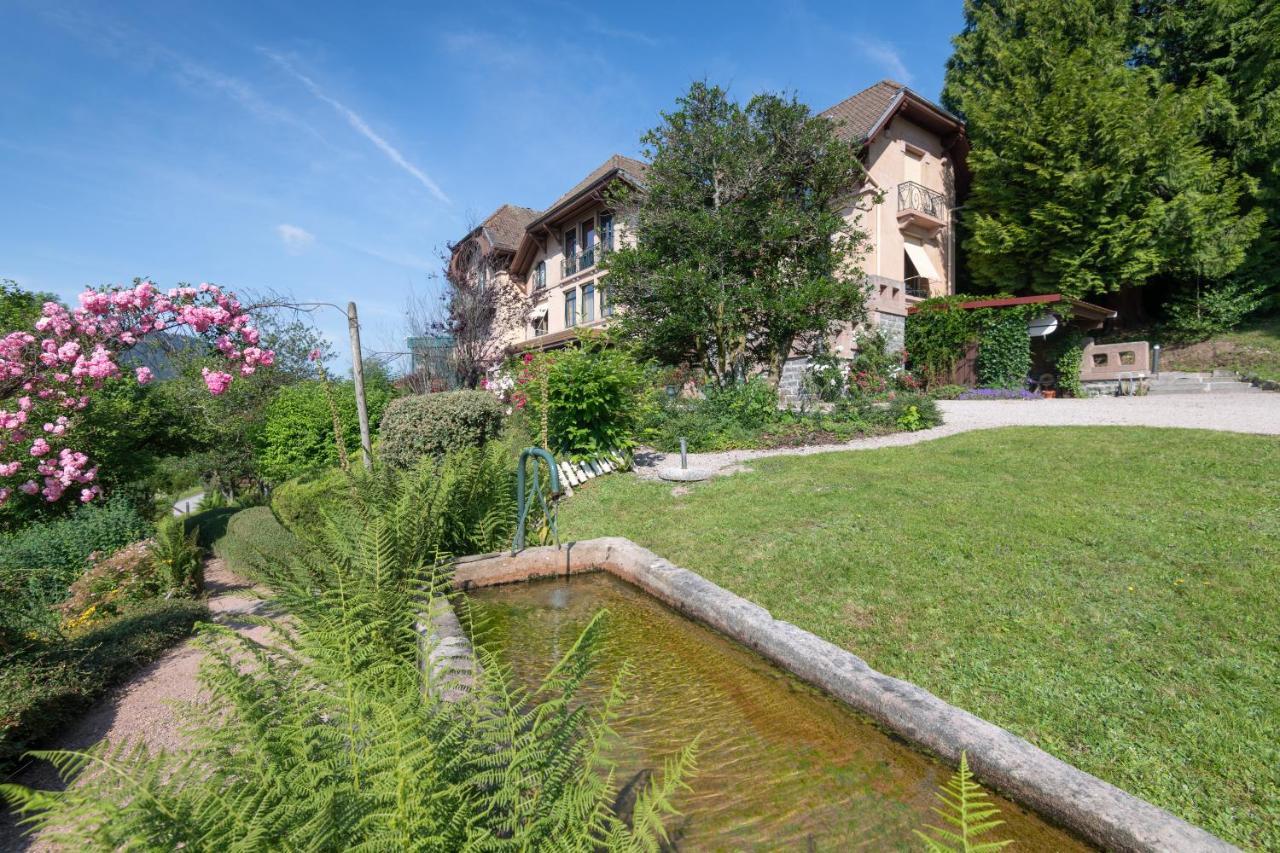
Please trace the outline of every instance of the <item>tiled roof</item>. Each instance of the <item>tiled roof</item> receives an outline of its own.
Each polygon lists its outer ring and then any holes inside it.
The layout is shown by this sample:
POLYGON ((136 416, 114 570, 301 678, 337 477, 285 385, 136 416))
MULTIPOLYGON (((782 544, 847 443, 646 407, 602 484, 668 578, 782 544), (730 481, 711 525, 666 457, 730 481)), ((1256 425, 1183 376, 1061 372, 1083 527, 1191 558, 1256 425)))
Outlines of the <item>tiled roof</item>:
POLYGON ((495 249, 511 251, 516 250, 528 224, 538 216, 538 212, 529 208, 508 204, 503 204, 481 223, 480 227, 488 236, 495 249))
POLYGON ((897 96, 908 89, 904 85, 895 81, 885 79, 855 94, 820 114, 840 123, 839 136, 853 142, 862 142, 868 138, 897 96))
POLYGON ((582 180, 548 207, 542 215, 551 213, 580 194, 594 183, 612 171, 618 170, 624 173, 633 181, 642 181, 649 165, 642 161, 621 155, 615 154, 591 172, 582 180))

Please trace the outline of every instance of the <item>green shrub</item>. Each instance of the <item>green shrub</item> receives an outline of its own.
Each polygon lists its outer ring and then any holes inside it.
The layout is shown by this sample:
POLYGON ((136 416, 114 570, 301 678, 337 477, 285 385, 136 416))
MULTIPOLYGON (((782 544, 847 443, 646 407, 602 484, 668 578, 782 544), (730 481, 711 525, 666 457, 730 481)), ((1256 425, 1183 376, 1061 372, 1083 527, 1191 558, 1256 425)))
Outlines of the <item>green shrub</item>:
POLYGON ((763 377, 754 377, 749 380, 720 388, 710 387, 706 389, 705 407, 710 414, 719 419, 731 422, 746 429, 758 428, 777 420, 780 415, 777 392, 763 377))
MULTIPOLYGON (((354 459, 360 451, 360 437, 353 382, 329 383, 328 393, 324 382, 314 380, 285 386, 279 390, 266 408, 264 425, 254 453, 262 475, 269 480, 278 482, 301 474, 310 469, 337 465, 339 458, 334 432, 333 413, 336 408, 346 453, 354 459)), ((394 396, 394 389, 383 373, 377 372, 369 377, 384 377, 379 381, 366 381, 366 395, 369 423, 379 425, 387 405, 394 396)))
POLYGON ((337 467, 297 477, 279 485, 272 492, 270 506, 284 526, 299 536, 303 530, 317 530, 323 523, 324 513, 340 502, 344 491, 350 488, 350 476, 337 467))
POLYGON ((26 751, 79 717, 109 690, 164 653, 170 646, 190 635, 194 623, 208 618, 208 611, 200 601, 180 600, 153 600, 138 605, 122 615, 70 640, 42 644, 0 657, 0 768, 6 769, 26 751))
POLYGON ((804 378, 805 387, 812 395, 825 402, 834 402, 844 393, 846 361, 832 354, 821 354, 811 358, 807 367, 804 378))
POLYGON ((1070 328, 1061 335, 1060 341, 1056 344, 1052 359, 1058 390, 1061 394, 1079 398, 1085 395, 1083 384, 1080 377, 1085 341, 1085 335, 1076 328, 1070 328))
POLYGON ((512 399, 517 406, 523 405, 534 431, 539 434, 545 417, 548 443, 553 452, 574 457, 592 457, 609 450, 629 450, 634 444, 645 377, 643 368, 624 350, 600 342, 583 339, 578 346, 537 355, 524 366, 512 399))
POLYGON ((194 529, 188 530, 183 520, 170 516, 160 523, 150 551, 151 557, 171 592, 195 597, 201 595, 204 587, 203 558, 198 541, 198 531, 194 529))
POLYGON ((982 326, 977 365, 979 383, 982 387, 1016 389, 1025 387, 1027 377, 1031 369, 1031 352, 1025 312, 1005 309, 986 318, 982 326))
POLYGON ((0 540, 0 625, 17 634, 48 632, 56 626, 56 619, 51 608, 65 598, 71 583, 89 568, 89 556, 96 552, 106 556, 129 544, 148 537, 153 533, 153 525, 132 501, 117 496, 105 502, 82 505, 65 518, 32 524, 0 540))
POLYGON ((67 598, 57 608, 61 618, 61 630, 64 636, 79 634, 103 621, 120 615, 140 603, 158 598, 170 589, 167 580, 151 553, 152 540, 144 540, 132 544, 98 560, 69 587, 67 598))
POLYGON ((302 544, 290 531, 283 527, 269 508, 264 506, 238 511, 228 519, 224 535, 214 543, 214 554, 225 561, 228 569, 233 573, 247 579, 261 580, 269 576, 278 563, 294 558, 305 550, 302 544))
POLYGON ((1202 341, 1235 328, 1250 314, 1258 310, 1263 304, 1261 289, 1238 283, 1226 283, 1214 287, 1199 288, 1193 293, 1176 298, 1167 306, 1165 321, 1160 330, 1162 337, 1171 342, 1190 343, 1202 341))
POLYGON ((381 422, 379 457, 388 464, 401 469, 414 468, 424 456, 440 457, 452 451, 479 446, 499 435, 502 427, 503 406, 494 395, 483 391, 457 391, 435 394, 410 396, 397 399, 387 406, 381 422))
POLYGON ((931 396, 921 393, 898 393, 889 403, 884 422, 898 429, 911 431, 935 427, 942 423, 942 416, 936 402, 931 396))
POLYGON ((902 372, 902 353, 889 351, 887 338, 878 329, 862 332, 856 342, 856 352, 850 363, 847 378, 847 393, 852 396, 879 396, 885 394, 894 385, 898 375, 902 372))
POLYGON ((721 388, 707 387, 703 398, 669 398, 659 390, 651 396, 642 433, 644 439, 658 449, 668 452, 678 450, 680 437, 685 437, 690 452, 704 452, 761 446, 759 431, 781 419, 784 413, 779 409, 775 390, 763 378, 757 377, 750 380, 721 388))
POLYGON ((954 400, 967 390, 966 386, 950 384, 935 387, 929 391, 929 395, 936 400, 954 400))
POLYGON ((929 388, 946 381, 963 357, 970 344, 979 344, 979 383, 986 387, 1020 388, 1030 368, 1030 341, 1026 329, 1027 321, 1045 310, 1046 306, 1037 304, 997 308, 961 309, 960 304, 974 300, 974 296, 957 295, 923 300, 906 323, 905 343, 911 366, 929 388))
POLYGON ((904 343, 912 366, 923 378, 927 387, 942 383, 951 375, 969 345, 979 339, 981 326, 979 312, 961 309, 958 305, 973 298, 956 294, 955 296, 929 298, 917 304, 916 310, 906 321, 904 343))

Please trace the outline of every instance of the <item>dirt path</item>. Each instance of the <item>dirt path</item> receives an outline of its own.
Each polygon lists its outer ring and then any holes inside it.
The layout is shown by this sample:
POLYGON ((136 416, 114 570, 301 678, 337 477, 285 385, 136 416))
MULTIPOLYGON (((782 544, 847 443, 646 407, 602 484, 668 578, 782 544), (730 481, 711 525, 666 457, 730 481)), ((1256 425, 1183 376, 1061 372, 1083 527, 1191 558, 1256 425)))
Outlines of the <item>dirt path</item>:
MULTIPOLYGON (((83 749, 105 740, 113 743, 140 739, 152 748, 174 749, 183 745, 181 722, 173 703, 193 701, 201 697, 197 674, 203 652, 189 639, 138 672, 131 680, 111 692, 48 747, 59 749, 83 749)), ((206 590, 209 608, 215 621, 260 640, 266 640, 265 630, 236 619, 240 614, 262 614, 265 604, 248 583, 229 572, 221 559, 213 559, 206 564, 206 590)), ((22 836, 7 808, 0 807, 0 851, 39 851, 53 848, 22 836)), ((21 771, 11 780, 31 787, 52 789, 61 785, 51 765, 41 762, 33 764, 21 771)))
MULTIPOLYGON (((782 455, 798 455, 910 445, 968 431, 1013 426, 1097 426, 1108 425, 1186 428, 1261 434, 1280 435, 1280 393, 1267 392, 1252 394, 1203 394, 1169 395, 1123 398, 1107 397, 1079 399, 1020 401, 940 401, 944 419, 943 426, 917 432, 897 433, 832 445, 688 454, 688 466, 720 473, 732 473, 742 463, 759 458, 782 455)), ((642 478, 657 478, 660 469, 679 465, 679 454, 637 452, 635 471, 642 478)))

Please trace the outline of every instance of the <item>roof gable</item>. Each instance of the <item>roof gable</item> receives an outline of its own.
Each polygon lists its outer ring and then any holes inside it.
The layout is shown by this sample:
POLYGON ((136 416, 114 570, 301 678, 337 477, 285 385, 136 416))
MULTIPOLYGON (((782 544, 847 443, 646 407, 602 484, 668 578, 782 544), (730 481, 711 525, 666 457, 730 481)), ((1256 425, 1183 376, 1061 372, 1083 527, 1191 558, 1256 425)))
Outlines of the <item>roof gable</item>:
POLYGON ((885 79, 855 94, 819 114, 838 123, 837 135, 848 141, 860 144, 870 142, 903 107, 910 107, 913 120, 927 117, 931 130, 940 131, 945 126, 953 132, 963 131, 964 125, 959 118, 897 81, 885 79))
POLYGON ((527 226, 538 216, 538 212, 529 208, 508 204, 503 204, 481 223, 478 230, 484 233, 493 249, 513 252, 517 249, 527 226))

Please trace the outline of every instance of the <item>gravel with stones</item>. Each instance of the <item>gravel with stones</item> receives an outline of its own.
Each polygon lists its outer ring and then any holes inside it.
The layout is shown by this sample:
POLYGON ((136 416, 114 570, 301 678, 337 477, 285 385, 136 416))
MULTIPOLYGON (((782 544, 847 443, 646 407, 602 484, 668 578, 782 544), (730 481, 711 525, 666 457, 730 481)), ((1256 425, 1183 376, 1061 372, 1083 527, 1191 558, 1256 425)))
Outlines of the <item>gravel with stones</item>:
MULTIPOLYGON (((1133 426, 1187 428, 1259 434, 1280 435, 1280 394, 1224 394, 1202 393, 1119 398, 1115 397, 1051 400, 939 401, 945 424, 932 429, 854 440, 847 443, 757 450, 743 450, 688 454, 688 466, 713 470, 722 475, 744 470, 741 463, 770 456, 799 455, 910 445, 968 431, 1014 426, 1133 426)), ((656 479, 661 468, 679 464, 679 454, 642 449, 636 453, 635 471, 641 478, 656 479)))

